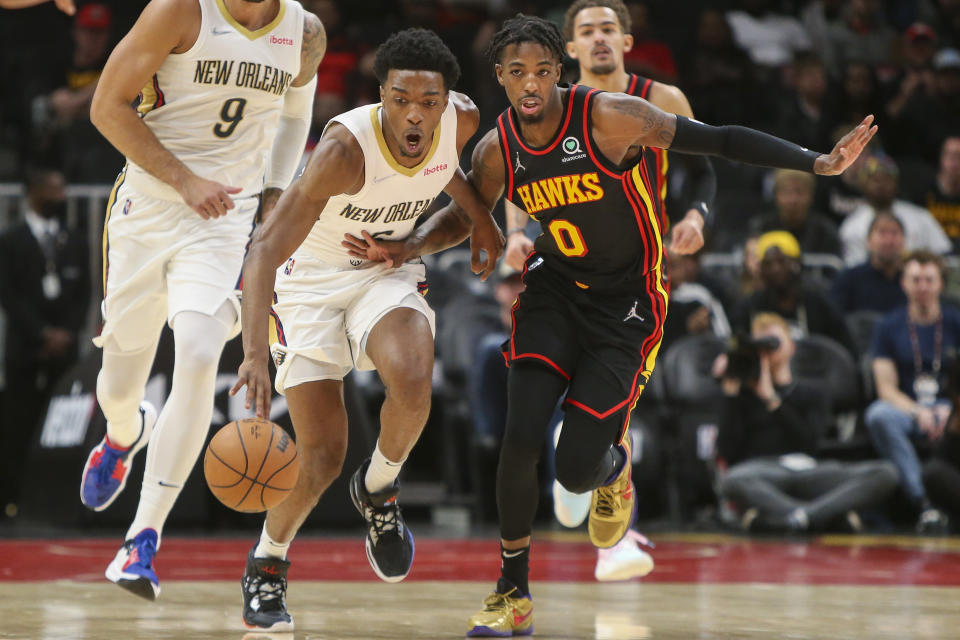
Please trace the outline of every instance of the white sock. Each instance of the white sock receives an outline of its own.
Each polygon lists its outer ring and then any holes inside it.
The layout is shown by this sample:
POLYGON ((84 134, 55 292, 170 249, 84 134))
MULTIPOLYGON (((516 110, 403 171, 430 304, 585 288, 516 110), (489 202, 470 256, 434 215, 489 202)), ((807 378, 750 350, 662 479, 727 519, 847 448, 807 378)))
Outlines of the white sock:
POLYGON ((265 521, 259 542, 253 555, 258 558, 274 557, 275 558, 286 559, 291 540, 285 543, 278 542, 272 539, 267 532, 266 520, 265 521))
POLYGON ((145 472, 143 480, 137 511, 133 522, 128 529, 125 539, 129 540, 145 529, 151 528, 156 530, 158 535, 158 544, 166 518, 173 506, 182 488, 182 484, 172 484, 161 480, 162 479, 145 472))
POLYGON ((376 493, 385 489, 393 485, 401 469, 405 459, 398 462, 393 462, 389 460, 381 453, 378 440, 365 476, 365 485, 367 490, 371 493, 376 493))

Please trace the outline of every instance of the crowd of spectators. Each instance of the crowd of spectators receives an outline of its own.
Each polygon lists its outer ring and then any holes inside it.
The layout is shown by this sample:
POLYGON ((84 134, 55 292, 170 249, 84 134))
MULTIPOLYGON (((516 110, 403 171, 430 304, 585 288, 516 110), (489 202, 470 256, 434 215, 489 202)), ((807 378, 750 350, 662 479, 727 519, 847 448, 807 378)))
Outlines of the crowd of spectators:
MULTIPOLYGON (((668 256, 672 303, 656 378, 671 348, 694 335, 719 340, 765 331, 777 333, 784 348, 778 371, 790 371, 788 351, 815 336, 836 342, 856 365, 860 392, 851 443, 859 433, 867 440, 859 459, 882 456, 891 462, 858 467, 828 464, 823 487, 872 478, 874 491, 849 491, 874 506, 892 477, 924 526, 936 530, 959 505, 949 480, 958 474, 960 418, 950 419, 949 374, 955 354, 951 308, 944 305, 940 321, 907 313, 917 286, 904 267, 907 252, 920 251, 910 265, 937 270, 936 297, 950 296, 950 268, 960 247, 960 0, 690 0, 680 3, 628 0, 635 44, 625 59, 627 69, 681 87, 699 120, 715 124, 743 124, 775 133, 813 149, 825 150, 867 114, 875 114, 880 131, 862 158, 841 177, 827 179, 790 171, 770 172, 716 160, 718 187, 715 220, 701 256, 668 256), (917 393, 917 378, 938 383, 932 397, 917 393)), ((23 181, 29 167, 57 168, 69 183, 110 184, 123 162, 88 122, 90 97, 107 54, 146 3, 123 0, 79 1, 74 17, 60 13, 52 3, 4 14, 0 24, 0 84, 13 90, 0 92, 0 182, 23 181)), ((464 72, 458 87, 479 104, 484 131, 507 104, 482 51, 503 18, 520 11, 560 21, 567 3, 545 0, 372 0, 360 3, 337 0, 301 0, 322 19, 328 33, 328 52, 320 67, 311 139, 316 140, 330 116, 379 98, 371 63, 376 44, 397 29, 418 25, 436 30, 458 57, 464 72)), ((817 444, 838 422, 828 406, 814 420, 790 416, 789 430, 805 423, 810 432, 796 433, 795 444, 758 452, 736 446, 752 430, 762 430, 774 394, 780 417, 794 401, 806 412, 816 412, 807 389, 784 378, 763 386, 726 384, 729 398, 753 394, 737 434, 721 429, 719 448, 699 457, 730 462, 730 475, 716 474, 718 495, 741 502, 749 521, 798 528, 834 523, 859 507, 843 499, 824 507, 822 492, 793 496, 784 488, 823 460, 817 444), (741 478, 763 476, 770 484, 767 503, 753 498, 741 478), (793 467, 749 466, 749 458, 791 455, 793 467), (772 514, 757 508, 777 504, 772 514)), ((500 435, 503 409, 495 390, 503 384, 496 351, 509 322, 495 336, 476 336, 477 365, 463 385, 476 417, 474 437, 486 447, 500 435)), ((520 283, 507 274, 483 293, 506 310, 520 283)), ((684 175, 681 167, 671 173, 668 206, 676 206, 684 175)), ((445 307, 440 302, 437 317, 442 330, 445 307)), ((567 79, 575 81, 576 65, 570 64, 567 79)), ((652 401, 644 401, 637 411, 651 411, 652 401)))

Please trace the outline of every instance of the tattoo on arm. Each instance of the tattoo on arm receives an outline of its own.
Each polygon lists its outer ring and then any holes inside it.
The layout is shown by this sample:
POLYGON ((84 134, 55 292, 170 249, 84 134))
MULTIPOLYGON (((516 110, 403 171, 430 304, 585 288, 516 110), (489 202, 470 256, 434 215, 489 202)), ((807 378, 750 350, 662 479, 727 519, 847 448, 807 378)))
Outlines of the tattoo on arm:
POLYGON ((612 100, 612 105, 613 110, 631 117, 638 121, 641 125, 641 135, 642 141, 647 141, 653 146, 667 148, 672 144, 676 128, 676 117, 663 111, 646 101, 635 97, 625 97, 612 100))
POLYGON ((301 66, 297 81, 307 81, 315 74, 318 67, 325 54, 327 43, 327 36, 322 23, 317 16, 311 13, 305 13, 303 40, 301 52, 301 66))

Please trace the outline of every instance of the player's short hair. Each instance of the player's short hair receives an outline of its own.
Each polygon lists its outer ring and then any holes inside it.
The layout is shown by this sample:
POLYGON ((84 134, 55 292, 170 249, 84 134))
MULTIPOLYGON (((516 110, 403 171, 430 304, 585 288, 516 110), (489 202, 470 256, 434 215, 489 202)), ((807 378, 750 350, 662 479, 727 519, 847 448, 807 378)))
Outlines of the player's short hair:
POLYGON ((445 90, 449 91, 454 87, 460 76, 460 68, 456 58, 439 36, 431 30, 420 28, 411 28, 393 34, 378 48, 374 62, 374 72, 381 85, 385 83, 390 70, 434 71, 442 74, 445 90))
POLYGON ((485 53, 493 63, 500 63, 503 50, 510 45, 530 42, 541 45, 554 56, 558 63, 562 63, 565 55, 565 42, 559 28, 553 23, 538 17, 518 14, 514 17, 506 20, 499 31, 492 38, 485 53))
POLYGON ((622 0, 577 0, 566 10, 563 28, 563 35, 567 41, 573 41, 575 22, 577 14, 584 9, 598 7, 611 9, 615 14, 620 25, 621 31, 625 34, 631 34, 632 25, 629 11, 622 0))

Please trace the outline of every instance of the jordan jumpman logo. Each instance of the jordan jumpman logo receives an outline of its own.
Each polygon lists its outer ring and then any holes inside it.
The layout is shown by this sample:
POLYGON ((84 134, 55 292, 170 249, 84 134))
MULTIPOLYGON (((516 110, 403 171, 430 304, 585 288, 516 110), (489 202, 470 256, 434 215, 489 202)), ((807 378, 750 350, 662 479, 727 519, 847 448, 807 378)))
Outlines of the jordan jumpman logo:
POLYGON ((622 322, 625 322, 631 319, 636 319, 641 322, 645 321, 643 317, 637 314, 638 301, 635 301, 632 307, 622 322))

